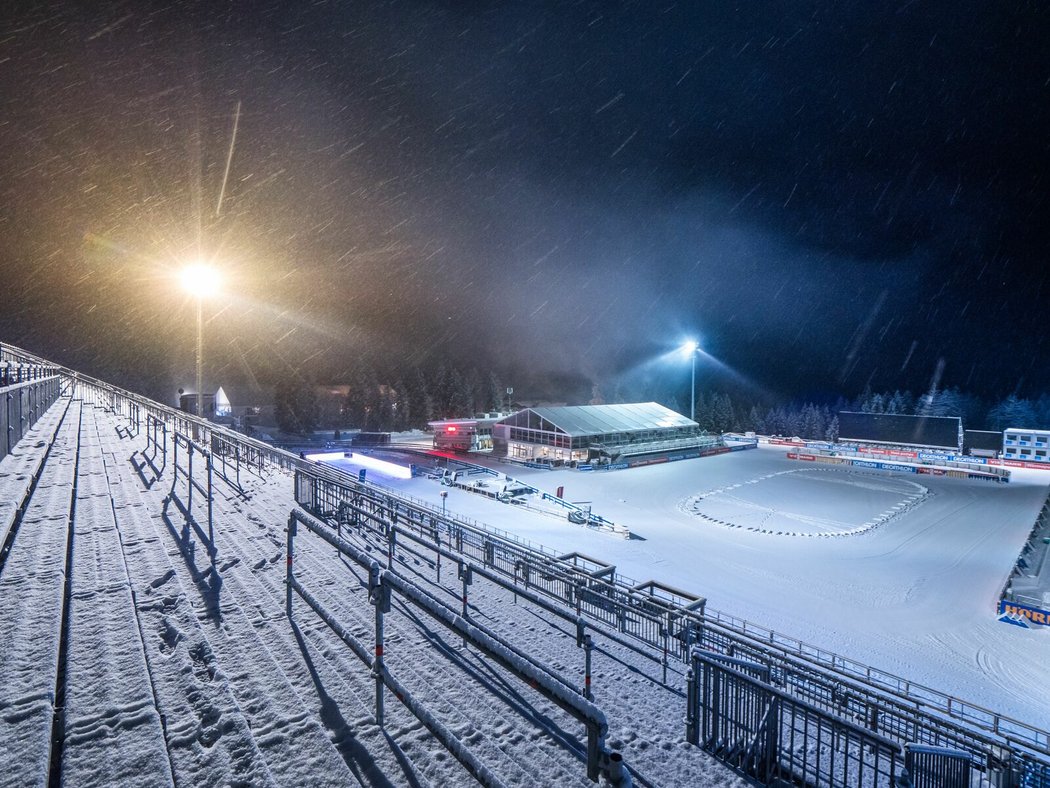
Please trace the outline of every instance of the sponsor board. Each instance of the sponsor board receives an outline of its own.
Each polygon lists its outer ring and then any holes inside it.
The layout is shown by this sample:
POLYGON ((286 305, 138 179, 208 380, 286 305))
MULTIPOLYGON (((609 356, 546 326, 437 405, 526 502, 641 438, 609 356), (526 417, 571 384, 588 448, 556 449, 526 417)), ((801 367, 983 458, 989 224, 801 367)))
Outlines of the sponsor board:
POLYGON ((757 442, 753 442, 749 443, 745 443, 741 444, 739 443, 726 447, 731 451, 740 451, 757 448, 758 445, 757 442))
POLYGON ((858 459, 852 459, 849 464, 856 467, 864 467, 876 469, 880 468, 880 463, 873 461, 858 459))
POLYGON ((1000 464, 1007 467, 1020 468, 1043 470, 1050 470, 1050 463, 1046 463, 1012 460, 1004 460, 999 461, 995 464, 1000 464))
POLYGON ((1033 626, 1050 626, 1050 611, 1043 609, 1004 600, 1000 600, 998 610, 998 616, 1000 620, 1009 623, 1033 626))
POLYGON ((914 451, 909 451, 888 449, 886 450, 877 450, 877 453, 893 457, 910 458, 914 458, 918 456, 918 453, 914 451))
POLYGON ((650 458, 631 461, 628 463, 629 467, 638 467, 656 464, 659 464, 668 462, 670 458, 666 456, 660 456, 662 457, 650 458))
POLYGON ((715 447, 699 451, 699 457, 715 456, 716 455, 727 453, 732 450, 728 447, 723 446, 721 447, 715 447))
POLYGON ((904 465, 893 463, 880 463, 879 468, 883 470, 902 472, 915 473, 916 470, 915 466, 904 465))
POLYGON ((916 470, 920 474, 940 476, 946 475, 946 470, 942 468, 926 467, 921 467, 916 470))
POLYGON ((887 462, 863 460, 859 459, 850 459, 849 464, 855 467, 861 467, 899 472, 912 473, 916 473, 917 470, 915 466, 887 462))
POLYGON ((815 455, 799 454, 797 459, 804 461, 815 461, 816 458, 815 455))
POLYGON ((788 459, 799 459, 799 454, 796 452, 787 452, 787 455, 786 455, 788 459))

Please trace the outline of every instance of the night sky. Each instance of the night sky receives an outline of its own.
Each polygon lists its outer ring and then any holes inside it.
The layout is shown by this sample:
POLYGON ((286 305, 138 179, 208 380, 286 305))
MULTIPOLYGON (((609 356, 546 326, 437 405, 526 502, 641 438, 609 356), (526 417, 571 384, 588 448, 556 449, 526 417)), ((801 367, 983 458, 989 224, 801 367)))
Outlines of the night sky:
MULTIPOLYGON (((1015 2, 790 3, 430 2, 16 2, 0 10, 0 338, 156 397, 192 380, 194 307, 172 278, 182 263, 202 255, 225 269, 227 294, 206 306, 209 376, 227 380, 309 367, 333 378, 359 357, 400 365, 452 363, 495 368, 520 387, 548 376, 602 383, 647 368, 691 335, 711 354, 697 369, 707 382, 744 381, 760 392, 785 397, 952 385, 986 396, 1048 391, 1050 67, 1047 5, 1015 2)), ((682 376, 682 361, 659 373, 682 376)))

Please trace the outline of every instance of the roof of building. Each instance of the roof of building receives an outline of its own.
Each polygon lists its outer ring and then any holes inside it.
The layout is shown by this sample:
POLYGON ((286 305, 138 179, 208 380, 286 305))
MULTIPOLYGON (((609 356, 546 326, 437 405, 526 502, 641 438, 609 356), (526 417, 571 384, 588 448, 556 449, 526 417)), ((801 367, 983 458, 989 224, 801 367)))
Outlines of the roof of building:
POLYGON ((692 427, 698 426, 695 422, 655 402, 639 403, 529 408, 502 419, 500 423, 521 427, 561 432, 573 436, 585 436, 658 429, 692 427), (532 414, 537 418, 531 419, 528 414, 532 414))

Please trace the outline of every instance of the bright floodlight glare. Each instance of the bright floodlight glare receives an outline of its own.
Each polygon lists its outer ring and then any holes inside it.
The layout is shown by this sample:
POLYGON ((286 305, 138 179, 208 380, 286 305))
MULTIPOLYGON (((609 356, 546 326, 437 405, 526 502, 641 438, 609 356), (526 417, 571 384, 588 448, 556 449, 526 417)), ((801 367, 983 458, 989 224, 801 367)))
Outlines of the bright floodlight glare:
POLYGON ((694 353, 699 349, 699 344, 694 340, 689 340, 682 344, 681 349, 684 355, 689 355, 694 353))
POLYGON ((218 291, 221 279, 218 271, 209 265, 198 263, 186 267, 181 273, 181 282, 184 290, 199 298, 203 298, 213 295, 218 291))

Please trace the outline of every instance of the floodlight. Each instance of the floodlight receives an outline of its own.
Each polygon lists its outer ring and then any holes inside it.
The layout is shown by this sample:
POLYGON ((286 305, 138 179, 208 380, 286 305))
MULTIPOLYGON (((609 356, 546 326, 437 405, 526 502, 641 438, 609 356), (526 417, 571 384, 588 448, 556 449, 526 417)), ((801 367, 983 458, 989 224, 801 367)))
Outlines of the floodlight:
POLYGON ((204 263, 195 263, 184 268, 181 273, 180 278, 183 289, 198 298, 205 298, 215 294, 219 290, 221 283, 221 277, 217 269, 204 263))

